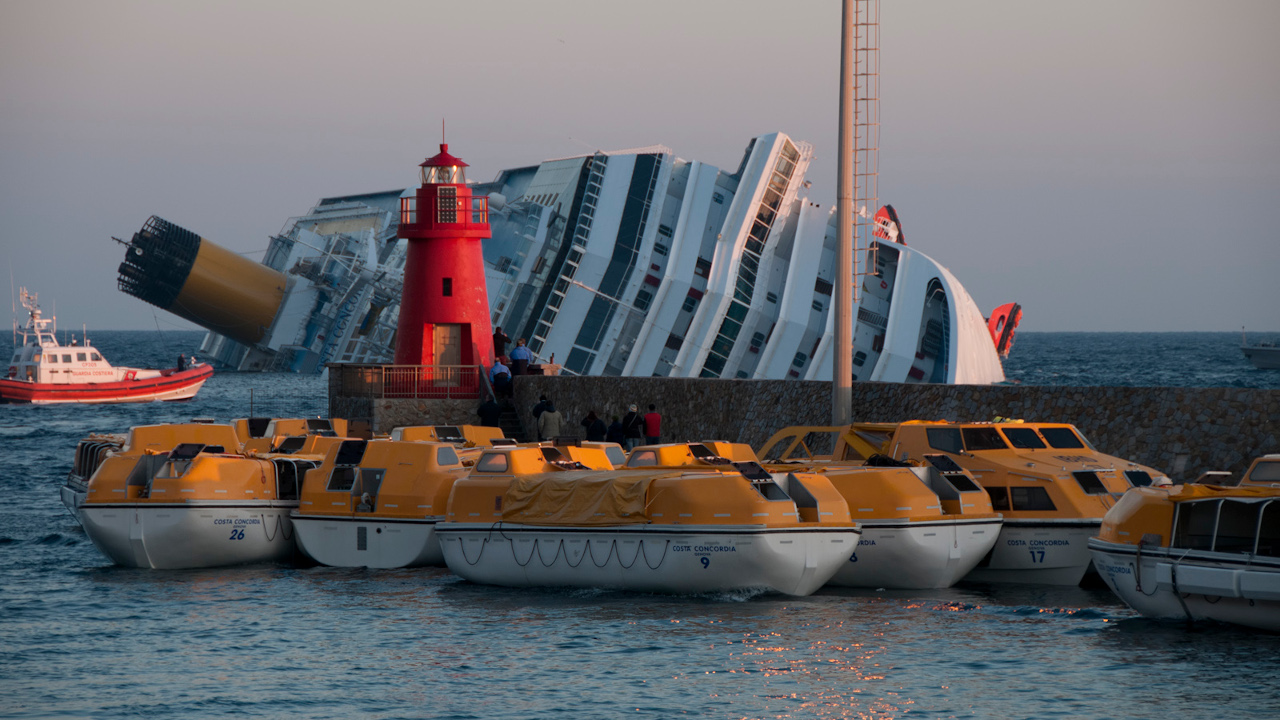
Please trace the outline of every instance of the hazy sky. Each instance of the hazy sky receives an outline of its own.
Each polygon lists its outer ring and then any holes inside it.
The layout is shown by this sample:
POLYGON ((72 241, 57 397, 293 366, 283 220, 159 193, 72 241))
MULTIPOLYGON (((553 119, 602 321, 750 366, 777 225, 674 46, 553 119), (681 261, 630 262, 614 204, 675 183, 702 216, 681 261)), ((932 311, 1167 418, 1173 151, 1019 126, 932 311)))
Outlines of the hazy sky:
MULTIPOLYGON (((110 236, 128 238, 153 213, 258 260, 269 236, 323 197, 416 185, 416 165, 436 150, 444 117, 451 150, 472 164, 471 179, 490 180, 500 169, 593 150, 666 144, 680 156, 735 169, 749 137, 778 129, 815 146, 812 199, 834 200, 840 2, 338 2, 149 2, 0 0, 0 242, 16 283, 37 290, 65 327, 154 328, 153 307, 116 290, 116 268, 124 254, 110 236)), ((1280 313, 1280 1, 933 2, 884 1, 882 7, 880 198, 898 209, 908 241, 952 270, 985 312, 1008 300, 1024 305, 1023 330, 1279 330, 1280 313)), ((164 328, 186 324, 156 309, 164 328)))

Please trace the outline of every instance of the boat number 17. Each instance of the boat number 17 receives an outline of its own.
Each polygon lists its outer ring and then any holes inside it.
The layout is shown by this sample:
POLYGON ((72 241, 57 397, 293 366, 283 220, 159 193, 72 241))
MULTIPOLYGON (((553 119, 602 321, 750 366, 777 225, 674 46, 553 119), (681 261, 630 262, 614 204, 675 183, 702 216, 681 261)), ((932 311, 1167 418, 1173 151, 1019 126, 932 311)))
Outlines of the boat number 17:
POLYGON ((238 527, 233 529, 229 538, 231 540, 237 540, 244 539, 245 536, 243 528, 238 527))
POLYGON ((1045 554, 1045 550, 1030 550, 1031 558, 1033 563, 1042 563, 1044 559, 1045 554))

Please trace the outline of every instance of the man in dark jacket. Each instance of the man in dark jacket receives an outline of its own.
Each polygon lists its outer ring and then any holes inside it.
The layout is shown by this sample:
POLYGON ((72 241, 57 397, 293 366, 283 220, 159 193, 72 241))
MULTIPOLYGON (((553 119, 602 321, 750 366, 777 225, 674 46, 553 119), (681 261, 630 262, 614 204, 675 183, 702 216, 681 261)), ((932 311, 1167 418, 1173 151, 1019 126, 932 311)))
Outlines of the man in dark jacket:
POLYGON ((500 417, 502 413, 502 406, 497 402, 491 397, 477 409, 477 413, 481 420, 482 426, 495 427, 500 427, 500 417))
POLYGON ((494 349, 494 357, 505 356, 505 349, 510 340, 509 336, 504 333, 499 325, 494 330, 492 338, 494 349))
POLYGON ((586 431, 586 440, 594 442, 604 442, 607 432, 607 427, 602 419, 599 418, 593 409, 581 422, 586 431))
POLYGON ((622 420, 623 429, 626 440, 626 449, 629 451, 641 444, 643 437, 644 421, 643 417, 637 410, 637 406, 633 404, 629 406, 629 410, 622 420))
POLYGON ((616 443, 625 447, 626 443, 625 433, 621 422, 619 416, 615 415, 612 418, 612 423, 608 426, 605 439, 608 442, 616 443))

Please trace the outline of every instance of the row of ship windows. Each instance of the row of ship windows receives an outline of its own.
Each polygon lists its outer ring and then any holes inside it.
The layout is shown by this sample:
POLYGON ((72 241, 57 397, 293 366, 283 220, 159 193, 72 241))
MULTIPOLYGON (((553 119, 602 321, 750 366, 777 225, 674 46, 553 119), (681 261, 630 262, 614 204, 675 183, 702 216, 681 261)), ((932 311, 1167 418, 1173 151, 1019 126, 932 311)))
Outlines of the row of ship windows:
MULTIPOLYGON (((40 352, 33 355, 31 362, 41 362, 42 358, 50 364, 55 364, 59 363, 59 355, 51 353, 45 357, 40 352)), ((76 362, 85 362, 89 361, 86 353, 81 352, 75 354, 76 362)), ((73 362, 71 354, 61 354, 61 363, 69 363, 73 362)), ((101 361, 102 357, 97 352, 89 354, 93 361, 101 361)), ((14 354, 12 361, 14 363, 19 363, 22 359, 21 354, 14 354)))

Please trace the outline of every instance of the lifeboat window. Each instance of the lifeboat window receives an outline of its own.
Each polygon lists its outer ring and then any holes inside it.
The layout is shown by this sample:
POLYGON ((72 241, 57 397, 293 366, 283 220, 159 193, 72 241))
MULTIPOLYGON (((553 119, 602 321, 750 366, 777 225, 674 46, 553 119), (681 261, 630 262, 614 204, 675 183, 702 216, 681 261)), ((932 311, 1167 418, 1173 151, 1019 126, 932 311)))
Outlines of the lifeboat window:
POLYGON ((326 489, 331 492, 350 491, 354 485, 357 474, 357 468, 353 467, 335 467, 331 472, 328 484, 326 489))
POLYGON ((351 491, 352 496, 359 498, 365 494, 369 495, 371 501, 376 499, 383 479, 385 474, 385 469, 361 468, 359 471, 357 481, 351 491))
POLYGON ((968 476, 962 473, 943 473, 943 477, 960 492, 978 492, 981 488, 968 476))
POLYGON ((299 469, 290 461, 277 460, 273 463, 276 471, 277 500, 298 500, 298 481, 299 469))
POLYGON ((71 354, 63 354, 62 357, 62 362, 64 363, 68 363, 72 362, 72 359, 71 354))
POLYGON ((333 428, 330 420, 319 418, 310 418, 306 420, 307 430, 312 434, 323 434, 327 433, 331 437, 334 433, 333 428))
POLYGON ((450 466, 460 464, 460 460, 455 450, 450 447, 439 447, 436 453, 436 461, 439 466, 450 466))
POLYGON ((1255 541, 1259 528, 1259 515, 1265 504, 1257 502, 1241 502, 1225 500, 1221 508, 1213 548, 1215 552, 1254 553, 1255 541))
POLYGON ((437 440, 444 442, 462 442, 466 440, 461 430, 456 426, 442 426, 434 426, 434 430, 437 440))
POLYGON ((1071 473, 1075 478, 1084 491, 1088 494, 1095 495, 1106 494, 1108 490, 1094 471, 1078 471, 1071 473))
POLYGON ((1152 478, 1149 473, 1142 471, 1125 471, 1124 474, 1132 487, 1146 487, 1151 485, 1152 478))
POLYGON ((97 353, 93 353, 92 352, 91 357, 93 361, 101 361, 102 357, 97 353))
POLYGON ((276 447, 270 451, 274 453, 289 454, 295 453, 302 449, 306 441, 306 436, 290 436, 281 441, 276 447))
POLYGON ((82 362, 87 361, 86 353, 76 353, 76 357, 77 361, 82 362))
POLYGON ((926 433, 930 448, 949 453, 962 453, 964 448, 962 443, 960 430, 956 428, 929 428, 926 433))
POLYGON ((1210 550, 1212 546, 1221 501, 1212 501, 1179 503, 1171 547, 1201 550, 1210 550))
POLYGON ((475 472, 498 473, 506 472, 509 467, 508 458, 506 454, 500 453, 487 453, 480 458, 475 467, 475 472))
POLYGON ((1010 487, 1011 511, 1055 511, 1056 507, 1045 488, 1037 487, 1010 487))
POLYGON ((1280 482, 1280 462, 1260 462, 1254 466, 1248 474, 1247 481, 1252 482, 1264 483, 1269 482, 1280 482))
POLYGON ((256 417, 247 419, 248 434, 252 438, 263 438, 271 422, 271 418, 256 417))
POLYGON ((940 471, 944 473, 963 473, 963 469, 950 458, 944 455, 926 454, 923 458, 940 471))
POLYGON ((1003 428, 1003 434, 1008 441, 1014 448, 1025 449, 1042 449, 1046 447, 1044 442, 1036 432, 1030 428, 1003 428))
POLYGON ((1061 427, 1056 428, 1041 428, 1041 433, 1052 448, 1062 449, 1073 448, 1082 448, 1086 446, 1071 428, 1061 427))
POLYGON ((997 430, 993 427, 972 427, 962 429, 965 449, 969 451, 978 451, 1007 449, 1008 446, 997 430))
POLYGON ((605 448, 605 453, 607 458, 614 467, 621 467, 625 465, 627 461, 627 457, 621 448, 617 446, 610 446, 605 448))
POLYGON ((1010 507, 1008 491, 1006 487, 987 487, 986 489, 990 497, 994 511, 1010 511, 1010 507))
POLYGON ((333 464, 345 466, 354 466, 359 464, 363 458, 367 445, 367 441, 361 440, 348 440, 341 442, 333 464))
POLYGON ((1264 504, 1260 517, 1256 554, 1269 557, 1280 557, 1280 503, 1273 500, 1264 504))
POLYGON ((634 450, 627 463, 628 467, 654 466, 658 464, 656 452, 651 450, 635 451, 634 450))

